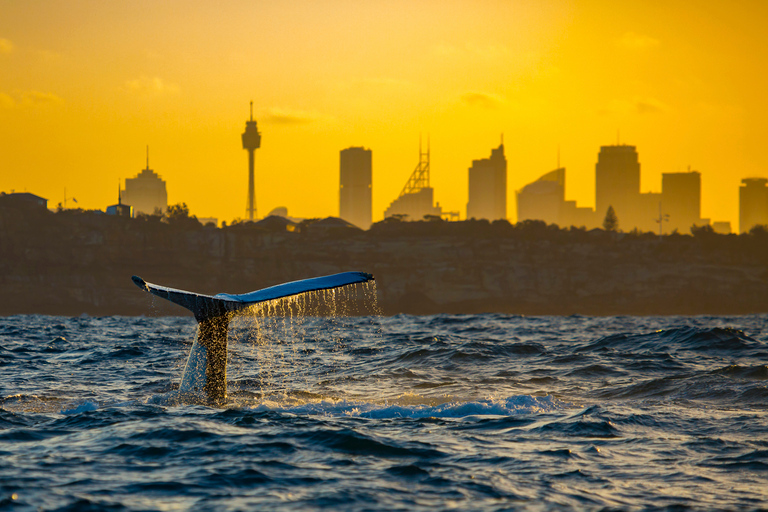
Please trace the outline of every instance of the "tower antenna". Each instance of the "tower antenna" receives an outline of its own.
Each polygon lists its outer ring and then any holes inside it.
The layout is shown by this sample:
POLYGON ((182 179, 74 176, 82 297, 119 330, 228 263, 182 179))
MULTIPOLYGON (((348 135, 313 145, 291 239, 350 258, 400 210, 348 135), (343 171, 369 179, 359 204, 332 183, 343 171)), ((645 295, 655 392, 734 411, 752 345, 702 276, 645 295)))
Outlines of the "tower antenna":
POLYGON ((149 147, 147 144, 146 149, 146 169, 149 170, 149 147))

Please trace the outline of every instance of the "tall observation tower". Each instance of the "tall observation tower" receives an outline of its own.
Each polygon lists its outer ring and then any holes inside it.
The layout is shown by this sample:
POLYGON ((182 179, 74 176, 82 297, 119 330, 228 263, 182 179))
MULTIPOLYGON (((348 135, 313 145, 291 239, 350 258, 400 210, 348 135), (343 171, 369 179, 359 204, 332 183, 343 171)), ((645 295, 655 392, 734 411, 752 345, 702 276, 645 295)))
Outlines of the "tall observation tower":
POLYGON ((260 148, 261 135, 257 128, 257 123, 253 118, 253 100, 250 103, 250 120, 246 122, 246 126, 245 131, 242 135, 242 140, 243 148, 247 150, 249 155, 249 177, 248 200, 246 213, 249 220, 253 220, 256 215, 255 195, 254 174, 254 166, 255 150, 260 148))

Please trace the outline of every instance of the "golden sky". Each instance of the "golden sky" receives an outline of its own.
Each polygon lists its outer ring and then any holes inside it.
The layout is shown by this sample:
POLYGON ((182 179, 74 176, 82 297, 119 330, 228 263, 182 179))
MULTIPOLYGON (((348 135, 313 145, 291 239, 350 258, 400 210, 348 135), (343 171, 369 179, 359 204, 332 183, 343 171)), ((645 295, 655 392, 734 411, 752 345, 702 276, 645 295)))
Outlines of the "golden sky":
POLYGON ((442 209, 466 214, 467 170, 473 159, 488 157, 503 135, 508 163, 509 218, 515 220, 514 192, 556 166, 558 147, 567 175, 566 196, 584 206, 594 206, 594 167, 600 146, 620 142, 638 146, 644 191, 660 191, 662 173, 695 170, 702 172, 702 216, 738 224, 738 185, 743 177, 768 176, 768 29, 768 2, 760 0, 733 2, 702 0, 617 2, 613 0, 409 1, 66 1, 0 0, 0 191, 29 191, 47 198, 51 207, 64 200, 64 191, 84 208, 101 209, 116 202, 118 182, 136 175, 145 165, 145 145, 150 145, 150 166, 167 181, 169 203, 186 202, 193 214, 225 220, 246 216, 247 156, 240 142, 252 99, 263 143, 256 153, 256 198, 259 216, 280 205, 299 218, 338 215, 339 150, 362 145, 373 150, 373 213, 375 222, 399 192, 417 163, 420 134, 431 139, 432 184, 442 209))

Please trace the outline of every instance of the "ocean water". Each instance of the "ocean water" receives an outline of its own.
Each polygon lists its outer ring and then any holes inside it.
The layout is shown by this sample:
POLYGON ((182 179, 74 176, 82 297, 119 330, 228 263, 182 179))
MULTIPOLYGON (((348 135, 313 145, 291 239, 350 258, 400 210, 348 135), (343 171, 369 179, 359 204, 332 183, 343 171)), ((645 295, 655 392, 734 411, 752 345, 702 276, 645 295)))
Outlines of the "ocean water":
POLYGON ((232 327, 229 354, 229 402, 222 408, 172 402, 166 394, 177 386, 197 326, 191 317, 88 317, 16 316, 0 318, 0 510, 225 510, 674 510, 768 510, 768 316, 708 317, 527 317, 503 315, 371 316, 309 316, 293 313, 243 318, 232 327))

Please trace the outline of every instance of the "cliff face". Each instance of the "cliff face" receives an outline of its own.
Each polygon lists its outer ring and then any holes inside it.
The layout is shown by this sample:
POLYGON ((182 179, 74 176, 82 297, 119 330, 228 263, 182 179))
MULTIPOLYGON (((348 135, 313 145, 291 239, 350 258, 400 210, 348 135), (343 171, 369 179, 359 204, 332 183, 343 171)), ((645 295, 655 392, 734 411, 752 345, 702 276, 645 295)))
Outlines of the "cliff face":
POLYGON ((555 229, 535 223, 513 226, 506 223, 469 222, 455 223, 379 223, 367 232, 351 229, 313 229, 311 224, 300 232, 269 232, 247 224, 220 229, 200 227, 196 222, 168 223, 75 212, 24 212, 0 209, 0 314, 185 314, 184 310, 160 300, 152 300, 133 285, 129 276, 136 274, 151 282, 206 293, 241 293, 287 281, 350 270, 372 272, 376 278, 379 304, 386 314, 405 313, 418 314, 496 312, 520 314, 576 314, 599 315, 634 314, 742 314, 768 311, 768 235, 658 237, 555 229))

